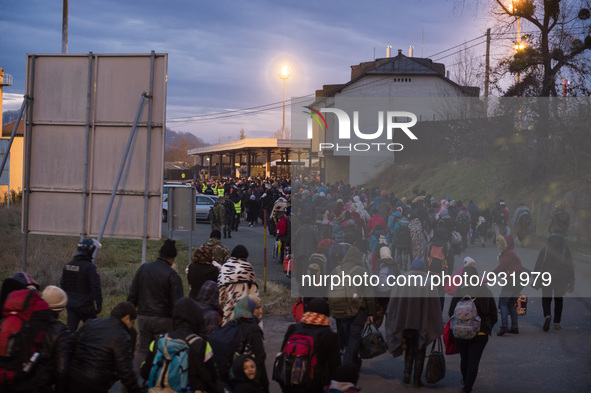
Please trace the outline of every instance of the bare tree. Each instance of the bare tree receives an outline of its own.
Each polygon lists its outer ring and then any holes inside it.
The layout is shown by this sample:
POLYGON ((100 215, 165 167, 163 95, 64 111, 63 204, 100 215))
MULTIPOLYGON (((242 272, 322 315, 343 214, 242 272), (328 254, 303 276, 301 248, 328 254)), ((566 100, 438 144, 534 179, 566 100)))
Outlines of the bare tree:
MULTIPOLYGON (((283 130, 282 129, 278 129, 272 134, 272 138, 283 139, 284 139, 283 132, 283 130)), ((290 139, 291 137, 291 131, 289 127, 285 127, 285 139, 290 139)))
POLYGON ((246 138, 245 130, 243 129, 241 129, 239 135, 239 140, 242 140, 246 138))

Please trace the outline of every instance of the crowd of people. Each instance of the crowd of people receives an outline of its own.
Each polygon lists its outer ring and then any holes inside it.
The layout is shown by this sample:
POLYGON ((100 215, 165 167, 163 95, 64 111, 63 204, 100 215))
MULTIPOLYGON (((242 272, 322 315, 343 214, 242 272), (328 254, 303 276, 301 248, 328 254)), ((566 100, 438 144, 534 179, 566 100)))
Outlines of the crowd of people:
MULTIPOLYGON (((490 209, 447 197, 439 200, 416 189, 412 197, 399 199, 385 190, 364 190, 342 184, 330 186, 281 181, 231 181, 198 185, 202 192, 224 195, 213 209, 211 237, 195 251, 186 272, 190 289, 186 291, 174 264, 178 252, 174 240, 164 240, 157 259, 141 266, 135 274, 126 300, 114 305, 108 317, 97 319, 103 307, 100 277, 93 262, 101 245, 89 238, 80 242, 73 260, 64 265, 60 286, 47 286, 42 292, 33 278, 22 272, 3 282, 0 301, 4 317, 0 334, 2 385, 7 392, 107 392, 118 379, 128 392, 166 392, 179 391, 206 392, 269 393, 272 379, 286 392, 350 393, 362 390, 357 384, 362 363, 360 352, 364 327, 384 325, 388 349, 393 356, 404 356, 403 383, 421 388, 427 348, 444 332, 443 306, 446 294, 452 297, 447 314, 453 320, 461 310, 472 308, 478 323, 471 334, 454 334, 461 361, 462 391, 471 392, 477 377, 480 360, 501 311, 501 325, 496 335, 520 334, 515 304, 522 287, 505 285, 497 302, 486 286, 437 286, 411 284, 385 289, 342 283, 328 293, 322 286, 311 288, 294 306, 296 323, 288 327, 271 373, 268 369, 257 277, 246 246, 238 245, 230 251, 221 241, 238 229, 239 215, 244 205, 249 225, 256 225, 262 214, 279 245, 278 257, 291 259, 295 286, 302 285, 302 276, 331 274, 418 275, 428 282, 438 275, 480 276, 474 259, 467 256, 458 264, 455 259, 472 244, 492 242, 500 252, 494 273, 518 274, 526 271, 514 250, 515 238, 509 234, 509 222, 522 243, 531 233, 531 212, 524 205, 517 208, 512 220, 504 200, 500 200, 490 209), (13 344, 12 337, 20 337, 22 348, 34 348, 33 357, 28 349, 17 356, 6 349, 13 344), (67 310, 67 324, 59 323, 59 311, 67 310), (28 324, 17 324, 10 316, 17 315, 28 324), (217 220, 223 207, 225 219, 217 220)), ((563 295, 575 289, 572 259, 567 242, 568 219, 558 208, 552 219, 546 246, 540 251, 535 270, 556 274, 551 286, 542 288, 544 318, 543 331, 548 331, 554 314, 554 328, 560 330, 563 295)))

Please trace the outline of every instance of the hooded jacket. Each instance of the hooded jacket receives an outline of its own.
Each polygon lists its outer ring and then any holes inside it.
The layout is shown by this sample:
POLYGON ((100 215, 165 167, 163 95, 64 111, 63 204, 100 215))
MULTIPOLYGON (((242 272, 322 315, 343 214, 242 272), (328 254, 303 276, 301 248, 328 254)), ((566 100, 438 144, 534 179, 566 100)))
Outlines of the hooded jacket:
MULTIPOLYGON (((201 338, 194 341, 189 347, 188 376, 188 381, 191 391, 216 391, 215 387, 217 379, 217 374, 214 362, 211 348, 205 339, 201 338)), ((176 301, 174 306, 173 321, 173 331, 167 335, 171 338, 184 340, 193 333, 202 336, 204 327, 203 316, 201 310, 193 299, 184 297, 176 301)), ((150 346, 150 350, 145 363, 148 366, 142 368, 142 378, 148 379, 151 368, 157 349, 155 340, 150 346)))
MULTIPOLYGON (((361 271, 368 273, 367 268, 363 259, 363 255, 357 247, 350 247, 342 261, 341 264, 345 272, 350 272, 354 270, 361 271)), ((373 289, 369 286, 362 285, 357 287, 356 293, 362 298, 362 301, 360 307, 366 310, 369 316, 374 316, 376 310, 373 289)), ((363 275, 363 273, 356 273, 353 274, 359 274, 363 275)))
POLYGON ((222 241, 218 238, 212 237, 206 241, 203 246, 208 247, 212 249, 213 256, 213 260, 219 263, 219 264, 223 264, 227 261, 231 254, 230 250, 220 242, 222 241))
POLYGON ((219 301, 219 289, 215 281, 206 281, 201 288, 196 300, 203 313, 205 338, 220 327, 220 323, 221 311, 219 301))
POLYGON ((492 271, 497 274, 505 272, 507 281, 506 285, 502 286, 500 296, 503 297, 517 297, 523 286, 520 285, 519 274, 525 271, 523 267, 520 259, 514 251, 514 238, 509 235, 498 235, 496 239, 498 249, 500 253, 498 266, 492 271), (510 275, 514 273, 516 276, 515 283, 518 285, 512 286, 513 280, 510 275))
POLYGON ((245 375, 244 370, 244 364, 247 360, 251 360, 254 362, 253 358, 247 355, 239 355, 234 361, 232 365, 232 369, 234 377, 230 382, 233 390, 231 391, 234 393, 263 393, 264 389, 260 382, 260 370, 257 369, 257 373, 255 379, 251 380, 245 375))

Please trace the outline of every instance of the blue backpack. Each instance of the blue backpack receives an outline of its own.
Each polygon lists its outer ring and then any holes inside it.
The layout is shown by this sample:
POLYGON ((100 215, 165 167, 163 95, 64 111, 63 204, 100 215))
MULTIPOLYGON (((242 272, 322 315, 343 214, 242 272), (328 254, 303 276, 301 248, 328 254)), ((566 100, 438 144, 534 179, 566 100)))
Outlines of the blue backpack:
POLYGON ((148 381, 149 388, 168 388, 176 392, 186 392, 188 384, 188 369, 189 347, 194 341, 202 339, 194 334, 189 335, 186 339, 172 339, 166 334, 158 339, 157 344, 157 352, 154 358, 148 381))

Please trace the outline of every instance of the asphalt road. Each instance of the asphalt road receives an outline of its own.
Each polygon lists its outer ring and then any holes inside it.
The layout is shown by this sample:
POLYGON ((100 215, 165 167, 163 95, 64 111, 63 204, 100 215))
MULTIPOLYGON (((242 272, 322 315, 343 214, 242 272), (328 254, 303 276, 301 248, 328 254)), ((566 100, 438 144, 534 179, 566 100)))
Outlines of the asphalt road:
MULTIPOLYGON (((507 393, 530 392, 591 392, 591 301, 590 290, 591 264, 587 257, 575 258, 575 270, 577 277, 577 290, 565 299, 561 330, 545 332, 541 328, 543 321, 540 292, 530 289, 526 291, 529 295, 527 315, 519 318, 519 335, 507 334, 501 337, 496 336, 497 324, 482 357, 479 374, 473 392, 502 392, 507 393)), ((363 392, 391 392, 415 390, 408 385, 402 385, 403 357, 394 358, 387 353, 374 359, 364 361, 359 382, 363 392)), ((264 265, 264 249, 263 230, 261 226, 251 228, 242 225, 231 239, 221 239, 230 249, 239 244, 245 245, 250 251, 249 261, 254 265, 257 275, 262 276, 264 265)), ((278 351, 286 329, 293 321, 291 316, 267 316, 264 321, 268 374, 271 375, 273 360, 278 351)), ((434 385, 426 385, 422 391, 432 390, 443 393, 461 391, 460 355, 446 356, 447 373, 445 379, 434 385)), ((497 251, 489 242, 485 249, 473 244, 461 255, 457 257, 455 267, 459 267, 464 257, 468 255, 475 259, 479 272, 493 269, 497 263, 497 251)), ((267 279, 289 285, 289 280, 283 275, 280 264, 271 260, 271 253, 274 239, 267 237, 267 279)), ((534 268, 539 248, 515 248, 525 267, 534 268)), ((200 223, 193 235, 193 246, 199 246, 208 238, 210 226, 200 223)), ((174 232, 174 238, 189 242, 189 234, 185 232, 174 232)), ((446 297, 443 319, 447 321, 447 311, 450 298, 446 297)), ((271 392, 280 392, 278 385, 272 381, 271 392)), ((163 235, 169 235, 164 223, 163 235)))

